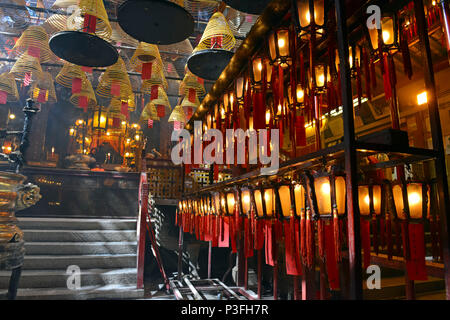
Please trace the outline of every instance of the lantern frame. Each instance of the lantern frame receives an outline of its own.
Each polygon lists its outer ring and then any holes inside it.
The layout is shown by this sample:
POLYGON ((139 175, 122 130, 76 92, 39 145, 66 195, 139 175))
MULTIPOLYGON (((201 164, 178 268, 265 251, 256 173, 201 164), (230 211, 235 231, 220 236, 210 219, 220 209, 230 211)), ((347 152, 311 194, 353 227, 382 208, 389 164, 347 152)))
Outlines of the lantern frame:
POLYGON ((292 15, 294 18, 295 26, 297 31, 297 35, 300 39, 305 41, 310 39, 312 34, 315 34, 316 39, 320 39, 326 35, 326 27, 328 22, 328 18, 327 14, 328 10, 327 5, 327 1, 323 0, 303 0, 309 2, 309 14, 310 20, 308 26, 302 26, 299 15, 298 2, 299 0, 292 0, 292 15), (317 4, 316 1, 320 1, 323 2, 323 24, 321 25, 316 23, 316 19, 315 14, 311 15, 311 11, 314 12, 317 4))
POLYGON ((326 90, 327 84, 329 80, 328 78, 329 74, 329 66, 325 63, 319 62, 315 64, 314 69, 312 73, 312 77, 311 78, 313 82, 313 86, 315 90, 314 90, 316 94, 320 94, 325 92, 326 90), (318 68, 323 68, 323 76, 324 78, 323 85, 318 85, 317 77, 318 75, 318 68))
POLYGON ((263 81, 265 74, 265 60, 264 56, 260 55, 257 55, 252 59, 251 64, 251 69, 249 73, 250 74, 251 84, 254 89, 259 90, 262 88, 263 81), (259 77, 256 77, 255 70, 259 73, 259 77), (259 65, 261 65, 261 70, 259 70, 259 65))
POLYGON ((107 108, 106 108, 102 106, 96 106, 93 111, 92 120, 91 126, 94 131, 106 131, 108 128, 108 115, 107 108), (104 126, 100 126, 102 122, 104 122, 104 126), (104 117, 104 121, 102 121, 102 117, 104 117), (95 126, 93 125, 98 124, 95 126))
POLYGON ((243 103, 245 95, 247 79, 247 76, 243 73, 234 80, 234 95, 238 103, 241 104, 243 103), (239 82, 242 81, 242 83, 239 82), (240 95, 238 94, 239 92, 240 94, 240 95))
POLYGON ((332 170, 331 172, 323 171, 316 172, 312 174, 309 174, 310 185, 311 198, 313 202, 314 211, 318 211, 314 213, 314 218, 331 218, 336 216, 340 218, 345 217, 347 213, 346 210, 347 205, 346 192, 346 184, 345 177, 341 174, 332 170), (329 189, 330 205, 330 212, 321 212, 321 206, 319 206, 319 202, 318 191, 316 185, 317 180, 323 178, 327 178, 330 190, 329 189), (339 191, 344 193, 339 195, 344 197, 344 202, 338 201, 338 190, 337 191, 336 180, 340 178, 344 179, 344 183, 343 190, 339 191))
MULTIPOLYGON (((375 183, 367 183, 363 184, 358 184, 358 205, 361 216, 370 217, 379 216, 383 216, 385 205, 385 189, 383 184, 375 183), (362 212, 366 210, 361 210, 361 193, 361 188, 367 188, 367 196, 369 197, 368 214, 362 212), (379 193, 379 204, 375 206, 375 200, 374 191, 374 187, 380 188, 379 193), (379 210, 376 210, 376 207, 379 207, 379 210)), ((364 198, 362 201, 366 201, 364 198)))
POLYGON ((390 190, 392 198, 393 204, 393 209, 395 217, 400 220, 405 220, 409 221, 416 222, 424 221, 426 218, 430 209, 430 184, 426 182, 416 180, 398 181, 398 180, 390 184, 390 190), (422 201, 421 210, 422 210, 420 218, 411 217, 411 205, 409 200, 408 187, 411 185, 419 185, 421 188, 421 203, 422 201), (399 214, 399 209, 395 198, 394 187, 399 186, 401 189, 401 193, 402 201, 400 202, 403 207, 403 211, 402 214, 399 214))
POLYGON ((368 28, 365 28, 366 32, 366 36, 368 40, 369 46, 371 53, 375 60, 374 62, 378 61, 381 57, 382 53, 394 54, 399 51, 399 22, 398 18, 396 14, 391 12, 382 14, 381 19, 381 28, 371 32, 368 28), (385 44, 383 37, 383 21, 388 19, 392 19, 393 29, 393 40, 392 44, 385 44), (377 48, 374 48, 373 43, 375 39, 371 38, 376 34, 377 36, 377 48))
POLYGON ((271 65, 281 66, 283 68, 287 68, 292 65, 291 49, 292 45, 291 35, 291 31, 289 27, 281 27, 274 30, 269 34, 268 39, 269 60, 271 65), (279 38, 279 34, 283 32, 287 32, 286 43, 287 48, 285 51, 288 53, 285 55, 281 55, 280 50, 280 40, 284 40, 281 38, 279 38))

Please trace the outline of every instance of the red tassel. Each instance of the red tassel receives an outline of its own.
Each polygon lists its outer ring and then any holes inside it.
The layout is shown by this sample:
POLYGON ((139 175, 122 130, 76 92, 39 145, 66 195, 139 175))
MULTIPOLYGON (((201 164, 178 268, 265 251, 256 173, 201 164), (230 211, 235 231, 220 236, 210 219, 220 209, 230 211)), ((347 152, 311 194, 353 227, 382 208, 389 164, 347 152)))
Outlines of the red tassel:
POLYGON ((374 252, 378 255, 379 251, 379 244, 377 223, 377 219, 375 215, 371 218, 372 226, 372 236, 374 252))
POLYGON ((371 84, 370 82, 371 78, 370 67, 370 63, 366 48, 363 47, 362 51, 363 53, 364 68, 365 78, 365 87, 367 98, 368 98, 370 102, 372 97, 371 94, 371 84))
POLYGON ((220 232, 219 243, 219 247, 229 247, 229 228, 228 217, 222 217, 221 221, 220 222, 220 232))
POLYGON ((409 240, 410 258, 407 262, 407 267, 408 275, 410 280, 427 280, 427 276, 425 258, 425 247, 424 232, 424 228, 423 224, 419 223, 409 223, 408 226, 409 240))
POLYGON ((341 255, 340 250, 341 246, 340 241, 340 236, 339 219, 338 215, 335 211, 333 214, 333 222, 332 220, 333 228, 333 232, 335 248, 335 256, 336 260, 340 262, 341 260, 341 255))
POLYGON ((6 104, 7 102, 7 92, 6 92, 2 90, 0 90, 0 104, 6 104))
POLYGON ((303 265, 307 265, 307 249, 306 238, 307 240, 306 233, 306 220, 304 215, 303 212, 300 218, 300 252, 302 259, 302 263, 303 265))
POLYGON ((400 43, 400 49, 402 54, 404 69, 405 74, 407 75, 410 80, 411 80, 413 73, 411 60, 409 48, 406 35, 403 31, 401 36, 400 43))
POLYGON ((329 286, 331 290, 338 290, 340 287, 339 273, 337 261, 335 253, 335 241, 333 223, 330 221, 325 221, 324 224, 325 248, 326 256, 326 263, 328 278, 329 286))
POLYGON ((295 234, 291 231, 293 231, 293 225, 291 228, 291 221, 294 225, 294 219, 295 218, 291 217, 290 221, 284 221, 285 248, 286 270, 286 274, 291 275, 301 275, 301 268, 297 264, 295 256, 295 248, 296 250, 295 241, 295 234))
POLYGON ((319 256, 323 261, 325 258, 325 245, 324 240, 325 242, 324 235, 324 223, 326 223, 322 220, 318 220, 317 223, 317 228, 318 250, 319 256))
POLYGON ((236 228, 235 224, 234 219, 233 219, 229 217, 229 225, 230 229, 231 245, 232 251, 233 253, 237 253, 236 233, 236 228))
POLYGON ((307 261, 306 265, 309 269, 313 266, 314 262, 314 254, 315 250, 314 245, 314 230, 313 221, 311 220, 310 213, 307 212, 306 223, 306 243, 307 257, 307 261))
POLYGON ((370 220, 367 219, 363 217, 361 217, 361 241, 363 252, 363 261, 364 269, 367 269, 370 265, 370 254, 371 250, 370 237, 370 220))
POLYGON ((274 260, 273 249, 274 240, 273 229, 273 225, 271 220, 265 220, 265 252, 266 264, 271 265, 269 266, 274 266, 275 262, 274 260))
POLYGON ((375 63, 373 60, 370 64, 370 72, 372 88, 375 89, 376 89, 377 85, 376 71, 375 67, 375 63))
POLYGON ((37 98, 37 102, 41 103, 45 103, 47 101, 46 97, 47 93, 47 90, 45 89, 39 89, 38 97, 37 98))
POLYGON ((122 100, 121 107, 121 113, 126 116, 127 120, 129 118, 128 107, 128 103, 123 101, 122 100))

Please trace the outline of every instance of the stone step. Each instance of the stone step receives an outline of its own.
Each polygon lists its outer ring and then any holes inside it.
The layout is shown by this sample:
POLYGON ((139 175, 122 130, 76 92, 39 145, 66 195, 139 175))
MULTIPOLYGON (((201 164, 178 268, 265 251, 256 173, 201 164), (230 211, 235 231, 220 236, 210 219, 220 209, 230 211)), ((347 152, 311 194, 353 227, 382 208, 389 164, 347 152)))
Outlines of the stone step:
POLYGON ((137 242, 29 242, 25 244, 25 255, 79 255, 102 254, 136 254, 137 242))
MULTIPOLYGON (((377 300, 404 299, 406 294, 405 287, 405 277, 393 277, 389 278, 381 278, 381 289, 375 289, 371 290, 367 289, 365 281, 363 281, 364 290, 363 294, 364 300, 377 300)), ((434 292, 443 289, 445 284, 444 280, 439 278, 429 277, 427 281, 415 281, 415 292, 418 296, 427 292, 434 292)))
MULTIPOLYGON (((136 268, 124 268, 120 269, 97 269, 81 270, 80 277, 81 287, 90 286, 119 285, 135 286, 137 274, 136 268)), ((21 275, 19 284, 19 288, 68 288, 67 283, 68 279, 71 274, 67 274, 65 270, 24 270, 21 275)), ((0 271, 0 288, 7 289, 10 277, 10 272, 6 271, 0 271)))
POLYGON ((85 286, 77 290, 70 290, 66 288, 43 288, 23 289, 19 289, 17 295, 17 300, 80 300, 103 299, 124 299, 128 300, 135 299, 142 299, 144 296, 144 290, 138 289, 134 286, 114 285, 107 285, 105 286, 85 286))
POLYGON ((136 219, 96 219, 74 218, 38 218, 20 217, 18 223, 19 227, 24 230, 28 229, 61 230, 136 230, 136 219))
POLYGON ((24 233, 24 238, 26 242, 117 242, 126 241, 124 242, 136 241, 136 230, 56 230, 34 229, 21 229, 24 233))
POLYGON ((23 270, 66 270, 68 266, 75 265, 79 266, 81 270, 88 269, 132 268, 136 268, 136 254, 100 254, 96 255, 63 255, 59 256, 51 255, 26 255, 24 261, 23 270))

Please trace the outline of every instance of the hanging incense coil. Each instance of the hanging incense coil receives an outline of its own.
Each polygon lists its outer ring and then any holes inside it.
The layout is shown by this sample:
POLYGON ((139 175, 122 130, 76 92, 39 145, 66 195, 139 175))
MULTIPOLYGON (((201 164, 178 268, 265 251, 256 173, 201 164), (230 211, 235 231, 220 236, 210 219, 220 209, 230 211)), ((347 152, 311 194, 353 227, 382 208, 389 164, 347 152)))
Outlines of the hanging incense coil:
POLYGON ((77 107, 83 108, 81 99, 82 100, 83 99, 87 100, 86 107, 87 108, 94 108, 97 104, 97 102, 95 94, 92 86, 89 80, 86 77, 86 79, 82 81, 82 85, 81 90, 79 93, 74 93, 69 99, 71 103, 77 107), (85 97, 86 98, 81 98, 81 97, 85 97))
POLYGON ((48 18, 45 21, 41 26, 46 30, 47 34, 51 35, 53 34, 67 29, 67 16, 62 14, 56 14, 52 15, 48 18))
POLYGON ((6 100, 10 102, 15 102, 19 100, 19 96, 15 79, 13 74, 9 73, 4 73, 0 74, 0 91, 6 92, 7 96, 6 100))
POLYGON ((125 115, 121 113, 121 107, 116 103, 114 103, 114 106, 112 103, 108 109, 107 115, 108 123, 108 132, 113 135, 119 135, 123 133, 124 133, 126 126, 122 124, 124 123, 122 122, 126 122, 126 117, 125 115))
MULTIPOLYGON (((80 0, 78 5, 81 11, 81 16, 86 18, 86 15, 94 16, 97 19, 96 24, 96 28, 94 33, 98 36, 103 38, 110 39, 112 33, 112 29, 102 0, 80 0)), ((71 18, 69 16, 68 24, 71 18)), ((75 15, 73 18, 77 17, 75 15)))
POLYGON ((180 95, 188 95, 189 93, 189 89, 194 89, 199 97, 203 96, 206 92, 205 87, 204 89, 203 81, 199 78, 191 73, 191 72, 187 71, 180 85, 179 92, 180 95))
POLYGON ((169 52, 171 52, 166 54, 164 55, 174 59, 180 58, 178 54, 184 54, 188 55, 192 53, 193 48, 189 40, 190 39, 186 39, 182 41, 174 44, 166 45, 158 45, 160 51, 169 52))
POLYGON ((34 81, 31 87, 30 92, 32 94, 32 98, 36 100, 37 102, 42 103, 48 102, 53 103, 57 102, 56 91, 55 92, 54 82, 52 76, 49 72, 44 72, 37 77, 36 81, 34 81))
POLYGON ((152 95, 151 100, 155 105, 162 105, 168 108, 170 112, 171 108, 170 103, 167 95, 164 89, 160 86, 158 86, 157 96, 155 99, 152 95))
POLYGON ((55 78, 55 82, 65 87, 70 88, 72 87, 73 81, 74 78, 78 78, 82 80, 82 81, 87 80, 85 73, 80 66, 75 65, 69 62, 65 62, 62 68, 58 74, 55 78))
POLYGON ((198 45, 197 46, 197 50, 210 49, 215 47, 216 44, 218 48, 226 50, 232 50, 236 44, 236 40, 232 32, 224 15, 220 12, 216 12, 210 19, 207 25, 198 45))
POLYGON ((107 67, 105 71, 99 78, 99 83, 97 87, 96 91, 98 95, 105 98, 109 98, 113 96, 119 97, 122 99, 127 99, 132 92, 131 83, 123 60, 120 56, 116 63, 111 66, 107 67))
MULTIPOLYGON (((19 9, 9 8, 5 6, 5 7, 0 8, 0 16, 4 29, 1 31, 7 31, 10 27, 12 32, 17 32, 18 30, 22 30, 29 26, 31 20, 30 15, 28 11, 19 9)), ((23 7, 24 9, 27 4, 25 0, 2 0, 2 4, 10 4, 23 7)))
POLYGON ((184 97, 181 104, 182 107, 190 107, 195 108, 199 107, 200 103, 198 98, 195 94, 195 100, 193 102, 189 100, 187 96, 184 97))
POLYGON ((128 45, 133 47, 137 47, 139 45, 139 41, 133 38, 124 32, 120 26, 117 22, 110 22, 110 23, 112 27, 111 40, 112 40, 123 45, 128 45))
POLYGON ((41 26, 30 26, 23 32, 12 49, 15 55, 21 55, 26 52, 30 55, 36 57, 42 63, 50 61, 53 56, 48 44, 49 40, 48 35, 45 29, 41 26))
POLYGON ((143 42, 140 42, 133 55, 130 61, 133 70, 140 72, 142 68, 142 64, 151 62, 157 60, 157 63, 162 64, 162 60, 159 51, 158 47, 156 45, 143 42))
POLYGON ((186 123, 186 116, 184 112, 183 108, 181 105, 177 105, 173 110, 168 120, 168 122, 173 122, 177 121, 179 122, 186 123))
POLYGON ((184 6, 191 14, 195 19, 198 19, 210 16, 216 11, 219 3, 215 0, 185 0, 184 2, 184 6))
POLYGON ((169 88, 168 87, 168 83, 165 77, 163 72, 162 65, 161 65, 157 63, 153 63, 152 66, 150 78, 142 81, 141 91, 144 93, 151 93, 151 87, 157 85, 161 86, 165 89, 169 88))
POLYGON ((67 8, 70 6, 74 6, 78 5, 79 0, 57 0, 53 3, 52 8, 67 8))
POLYGON ((140 117, 140 121, 145 121, 149 120, 158 121, 161 119, 157 116, 157 110, 155 104, 154 104, 151 102, 150 102, 146 104, 142 112, 140 117))
POLYGON ((32 79, 35 79, 41 75, 43 71, 40 64, 38 59, 34 57, 29 55, 25 52, 19 57, 12 67, 10 71, 17 79, 23 80, 26 76, 26 73, 30 75, 32 79))

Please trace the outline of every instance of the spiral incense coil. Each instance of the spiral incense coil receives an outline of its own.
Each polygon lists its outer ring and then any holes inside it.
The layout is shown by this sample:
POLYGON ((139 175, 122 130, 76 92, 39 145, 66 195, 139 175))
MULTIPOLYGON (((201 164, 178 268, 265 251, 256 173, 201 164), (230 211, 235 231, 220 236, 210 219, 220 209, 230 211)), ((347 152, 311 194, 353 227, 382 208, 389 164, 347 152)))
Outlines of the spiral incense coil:
POLYGON ((122 123, 127 120, 125 115, 121 113, 121 107, 119 106, 114 106, 110 105, 108 109, 107 115, 108 123, 108 132, 113 135, 119 135, 123 133, 124 133, 125 127, 122 123))
POLYGON ((193 102, 190 101, 187 96, 185 96, 182 101, 181 106, 184 107, 190 107, 195 108, 199 107, 200 103, 198 98, 199 97, 195 96, 195 101, 193 102))
POLYGON ((201 50, 214 48, 213 47, 216 42, 218 45, 217 49, 222 49, 230 51, 234 48, 236 41, 234 36, 228 24, 224 15, 220 12, 216 12, 210 19, 208 23, 197 47, 195 51, 201 50))
POLYGON ((82 81, 82 85, 81 90, 79 93, 74 93, 69 99, 71 103, 77 107, 79 106, 79 101, 81 96, 86 96, 88 101, 87 106, 89 108, 94 108, 97 104, 97 102, 93 88, 89 80, 86 77, 86 79, 82 81))
POLYGON ((7 94, 7 101, 11 102, 15 102, 19 100, 19 96, 15 79, 13 74, 9 73, 3 73, 1 74, 0 75, 0 91, 6 92, 7 94))
POLYGON ((40 64, 38 59, 34 57, 29 55, 25 52, 19 57, 12 67, 10 71, 17 79, 24 80, 26 73, 31 74, 33 80, 40 76, 43 72, 40 64))
POLYGON ((182 41, 174 44, 166 45, 158 45, 160 51, 171 52, 169 53, 165 53, 165 56, 167 56, 173 59, 175 59, 179 58, 179 54, 191 55, 193 48, 189 40, 190 39, 186 39, 182 41))
POLYGON ((75 78, 79 78, 83 81, 87 80, 85 73, 80 66, 75 65, 69 62, 65 62, 61 70, 55 78, 55 82, 65 87, 70 88, 72 87, 72 80, 75 78))
POLYGON ((168 87, 168 83, 164 75, 162 67, 159 63, 153 63, 151 73, 150 79, 146 79, 142 81, 141 91, 144 93, 150 93, 151 91, 151 87, 155 85, 157 85, 161 86, 165 89, 169 88, 168 87))
POLYGON ((189 93, 189 89, 194 89, 199 97, 203 96, 206 92, 204 85, 200 82, 198 77, 193 74, 189 71, 187 71, 180 85, 179 92, 180 95, 188 95, 189 93))
POLYGON ((169 117, 168 122, 173 122, 177 121, 179 122, 186 123, 186 116, 184 112, 183 108, 181 105, 177 105, 173 110, 169 117))
POLYGON ((32 95, 34 99, 38 99, 39 93, 42 89, 46 91, 46 102, 53 103, 57 102, 56 91, 55 92, 54 82, 52 76, 49 72, 44 72, 39 76, 37 77, 36 81, 34 81, 31 87, 30 92, 32 95))
POLYGON ((67 18, 69 18, 65 15, 59 14, 54 14, 45 20, 45 22, 41 25, 46 31, 49 35, 51 35, 64 30, 67 30, 67 18))
POLYGON ((110 107, 121 110, 122 103, 125 102, 126 102, 128 106, 128 110, 132 112, 133 111, 135 110, 135 99, 134 94, 130 94, 128 97, 120 99, 118 98, 112 98, 110 102, 110 107))
POLYGON ((140 42, 133 55, 130 61, 132 69, 138 72, 142 72, 142 64, 156 61, 158 64, 162 65, 162 60, 159 51, 158 47, 156 45, 143 42, 140 42))
POLYGON ((120 26, 117 22, 110 22, 110 23, 112 27, 112 31, 110 39, 114 41, 123 45, 128 45, 133 47, 137 47, 139 45, 139 41, 133 38, 124 32, 120 26))
POLYGON ((106 68, 105 72, 99 77, 99 83, 97 87, 96 91, 98 95, 105 98, 109 98, 113 96, 111 89, 113 82, 120 86, 120 92, 119 97, 123 99, 127 99, 132 92, 131 83, 123 60, 120 56, 116 63, 106 68))
POLYGON ((57 0, 53 3, 52 8, 67 8, 71 6, 77 6, 79 1, 80 0, 57 0))
POLYGON ((110 40, 112 33, 112 29, 102 0, 79 0, 78 7, 73 12, 67 19, 67 26, 66 30, 77 31, 82 31, 89 32, 86 30, 84 30, 85 24, 85 19, 88 15, 96 18, 95 23, 95 31, 90 32, 106 40, 110 40))
POLYGON ((171 110, 171 108, 169 100, 167 95, 164 89, 160 86, 158 86, 158 97, 154 99, 151 100, 152 103, 156 105, 161 105, 165 107, 168 112, 172 111, 171 110))
POLYGON ((50 61, 54 56, 51 51, 48 44, 49 40, 48 34, 45 29, 41 26, 30 26, 22 33, 20 37, 17 41, 12 50, 15 55, 21 55, 25 53, 39 58, 39 61, 42 63, 50 61))
POLYGON ((189 11, 194 18, 197 19, 206 17, 210 16, 216 11, 219 4, 219 1, 215 0, 185 0, 184 5, 185 9, 189 11))
POLYGON ((157 114, 157 110, 155 104, 151 102, 150 102, 146 104, 142 112, 140 117, 140 121, 146 121, 150 119, 151 120, 155 121, 159 121, 160 119, 157 114))

